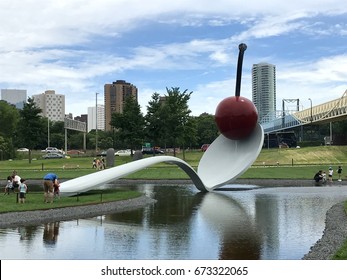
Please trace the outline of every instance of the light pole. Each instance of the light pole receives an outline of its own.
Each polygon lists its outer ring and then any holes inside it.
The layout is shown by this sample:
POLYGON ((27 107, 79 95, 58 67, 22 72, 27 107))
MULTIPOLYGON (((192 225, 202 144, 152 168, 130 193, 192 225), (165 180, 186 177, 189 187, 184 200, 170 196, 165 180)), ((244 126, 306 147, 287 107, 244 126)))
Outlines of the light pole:
POLYGON ((96 144, 95 149, 97 153, 98 147, 98 132, 97 134, 98 128, 97 129, 98 125, 97 126, 98 119, 98 115, 97 100, 97 95, 100 94, 96 92, 96 100, 95 115, 96 124, 95 125, 96 131, 95 129, 96 135, 95 133, 96 144))
POLYGON ((312 124, 313 120, 312 109, 312 102, 311 98, 308 98, 308 99, 310 102, 310 107, 311 105, 310 110, 311 110, 310 113, 310 120, 312 124))
POLYGON ((47 118, 47 123, 48 121, 47 130, 47 147, 50 147, 50 122, 48 116, 47 118))

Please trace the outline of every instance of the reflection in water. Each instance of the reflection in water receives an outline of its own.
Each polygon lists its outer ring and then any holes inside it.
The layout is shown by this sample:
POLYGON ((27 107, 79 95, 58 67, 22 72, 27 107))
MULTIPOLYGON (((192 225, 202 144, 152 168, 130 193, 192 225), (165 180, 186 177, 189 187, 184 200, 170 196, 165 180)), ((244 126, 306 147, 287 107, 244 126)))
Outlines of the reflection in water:
POLYGON ((212 227, 216 234, 220 239, 220 245, 219 259, 239 259, 246 260, 259 259, 260 253, 260 249, 259 238, 248 214, 242 206, 236 201, 230 197, 227 196, 220 193, 207 193, 205 196, 199 210, 203 216, 212 227))
POLYGON ((38 228, 38 226, 23 226, 25 227, 20 227, 19 226, 18 231, 20 235, 20 240, 23 241, 25 240, 28 241, 32 240, 35 235, 38 228))
POLYGON ((59 222, 53 222, 51 223, 47 223, 44 225, 43 240, 44 244, 48 246, 52 246, 56 244, 58 238, 59 230, 59 222))
POLYGON ((224 190, 205 194, 196 191, 195 186, 166 186, 148 184, 125 187, 140 190, 148 196, 157 200, 158 202, 136 210, 91 218, 45 224, 41 226, 0 229, 0 259, 264 259, 301 259, 321 236, 323 231, 326 211, 333 205, 347 198, 347 186, 336 187, 288 188, 259 188, 237 191, 224 190))

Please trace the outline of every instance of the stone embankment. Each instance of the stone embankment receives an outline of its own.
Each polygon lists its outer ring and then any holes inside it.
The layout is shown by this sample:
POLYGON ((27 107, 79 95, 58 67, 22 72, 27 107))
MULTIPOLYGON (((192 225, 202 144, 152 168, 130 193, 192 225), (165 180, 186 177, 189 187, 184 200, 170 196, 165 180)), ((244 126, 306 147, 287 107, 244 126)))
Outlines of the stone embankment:
POLYGON ((330 259, 343 244, 347 237, 347 215, 344 208, 344 203, 340 203, 333 206, 327 211, 325 223, 325 227, 322 238, 316 242, 314 246, 312 246, 308 254, 303 257, 304 260, 323 260, 330 259))

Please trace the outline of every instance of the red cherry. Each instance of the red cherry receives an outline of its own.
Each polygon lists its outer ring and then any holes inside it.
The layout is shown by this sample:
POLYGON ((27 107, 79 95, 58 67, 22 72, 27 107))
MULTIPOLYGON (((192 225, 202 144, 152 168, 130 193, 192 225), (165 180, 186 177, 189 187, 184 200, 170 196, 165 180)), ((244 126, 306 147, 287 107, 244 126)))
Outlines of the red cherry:
POLYGON ((244 97, 238 96, 232 96, 226 98, 220 102, 216 109, 215 120, 220 132, 226 137, 233 140, 238 140, 243 139, 249 136, 252 132, 256 126, 258 118, 257 110, 254 104, 248 99, 244 97))

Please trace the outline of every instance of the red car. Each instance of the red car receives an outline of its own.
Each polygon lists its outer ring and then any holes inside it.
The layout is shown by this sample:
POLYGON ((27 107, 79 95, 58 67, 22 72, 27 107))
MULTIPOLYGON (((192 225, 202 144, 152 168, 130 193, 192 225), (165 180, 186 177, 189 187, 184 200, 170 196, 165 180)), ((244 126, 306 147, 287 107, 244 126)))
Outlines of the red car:
POLYGON ((210 145, 211 144, 203 144, 201 147, 201 151, 204 152, 207 150, 210 145))

